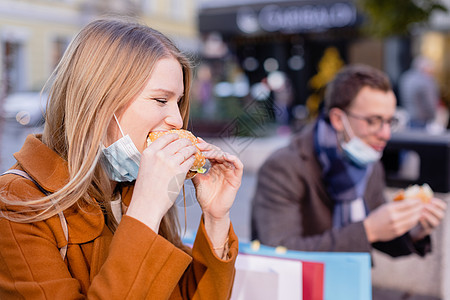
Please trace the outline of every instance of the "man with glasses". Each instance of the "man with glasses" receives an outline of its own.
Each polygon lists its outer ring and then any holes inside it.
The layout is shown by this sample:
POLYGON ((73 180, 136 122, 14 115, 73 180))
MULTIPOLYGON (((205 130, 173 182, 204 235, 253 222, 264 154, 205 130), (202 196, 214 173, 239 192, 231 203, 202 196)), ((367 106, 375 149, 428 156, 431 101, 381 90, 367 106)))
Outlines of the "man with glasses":
POLYGON ((252 239, 258 239, 264 244, 272 246, 281 245, 294 250, 313 251, 369 252, 376 248, 394 257, 414 253, 422 256, 430 251, 430 233, 442 220, 446 206, 442 200, 435 198, 428 204, 423 204, 419 201, 387 201, 384 196, 384 171, 379 159, 398 122, 395 116, 396 100, 387 76, 379 70, 362 65, 344 67, 327 87, 323 112, 316 121, 293 138, 290 145, 273 153, 259 171, 257 188, 252 204, 252 239))

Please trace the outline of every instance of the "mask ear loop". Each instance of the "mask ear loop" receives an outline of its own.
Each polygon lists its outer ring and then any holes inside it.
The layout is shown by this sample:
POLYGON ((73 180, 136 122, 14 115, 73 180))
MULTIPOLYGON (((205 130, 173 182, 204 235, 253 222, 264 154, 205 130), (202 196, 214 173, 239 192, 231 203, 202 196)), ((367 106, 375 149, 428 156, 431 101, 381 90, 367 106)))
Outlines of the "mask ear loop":
POLYGON ((123 137, 125 136, 118 120, 115 114, 115 112, 113 115, 115 119, 119 129, 123 137))
POLYGON ((350 124, 349 123, 347 116, 344 111, 343 119, 342 117, 341 119, 345 130, 350 139, 352 139, 355 135, 352 129, 350 124))

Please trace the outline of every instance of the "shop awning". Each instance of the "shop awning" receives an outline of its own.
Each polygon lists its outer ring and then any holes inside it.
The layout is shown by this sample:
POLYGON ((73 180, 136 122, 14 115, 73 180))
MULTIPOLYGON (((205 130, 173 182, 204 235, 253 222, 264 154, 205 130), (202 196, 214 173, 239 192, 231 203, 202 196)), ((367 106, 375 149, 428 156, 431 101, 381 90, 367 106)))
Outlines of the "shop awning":
POLYGON ((217 31, 223 34, 258 34, 279 32, 284 33, 295 33, 321 31, 337 28, 352 27, 356 26, 359 18, 356 6, 353 1, 343 0, 334 0, 330 1, 276 1, 270 2, 264 1, 247 3, 246 5, 206 6, 200 9, 199 16, 199 28, 200 32, 205 33, 217 31))

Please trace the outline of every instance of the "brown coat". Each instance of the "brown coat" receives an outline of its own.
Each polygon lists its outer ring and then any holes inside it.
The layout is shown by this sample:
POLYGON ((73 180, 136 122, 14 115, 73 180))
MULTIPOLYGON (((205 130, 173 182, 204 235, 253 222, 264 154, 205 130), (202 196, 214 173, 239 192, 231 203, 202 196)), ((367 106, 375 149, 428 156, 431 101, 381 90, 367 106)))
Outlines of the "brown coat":
MULTIPOLYGON (((67 244, 59 217, 55 216, 44 221, 31 223, 17 223, 0 218, 0 299, 81 299, 85 298, 100 299, 226 299, 230 297, 234 276, 234 265, 238 250, 238 240, 231 227, 229 237, 229 260, 222 260, 217 257, 208 238, 202 220, 190 255, 181 250, 137 220, 127 216, 123 217, 114 235, 105 224, 103 214, 98 206, 80 209, 75 206, 64 211, 68 226, 69 239, 66 259, 62 260, 59 249, 67 244)), ((53 192, 62 187, 67 181, 68 176, 67 163, 34 136, 29 136, 21 150, 15 154, 18 164, 14 167, 24 170, 46 190, 53 192)), ((19 199, 39 198, 43 195, 30 180, 11 174, 0 176, 0 188, 2 195, 19 199)))

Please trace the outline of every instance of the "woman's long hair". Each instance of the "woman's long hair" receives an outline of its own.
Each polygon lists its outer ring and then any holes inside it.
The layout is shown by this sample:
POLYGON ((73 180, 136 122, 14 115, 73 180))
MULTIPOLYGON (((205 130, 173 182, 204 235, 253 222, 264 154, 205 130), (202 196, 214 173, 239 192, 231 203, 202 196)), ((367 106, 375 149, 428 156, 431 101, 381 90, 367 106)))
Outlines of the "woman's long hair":
MULTIPOLYGON (((36 214, 16 214, 7 216, 15 221, 32 222, 46 219, 76 204, 81 207, 99 203, 105 214, 108 226, 113 232, 117 225, 111 211, 110 202, 113 192, 110 181, 100 164, 101 146, 105 140, 108 126, 115 112, 123 108, 137 97, 149 79, 156 62, 163 58, 174 58, 178 60, 183 70, 184 86, 184 96, 179 105, 180 111, 186 129, 189 115, 189 91, 191 83, 191 67, 189 61, 166 36, 155 30, 143 25, 128 21, 115 19, 102 19, 88 24, 73 40, 44 88, 50 94, 46 114, 46 121, 42 139, 43 143, 67 161, 69 174, 69 181, 61 190, 40 199, 25 201, 2 201, 8 204, 32 207, 36 214)), ((181 246, 177 213, 174 205, 161 222, 160 233, 177 246, 181 246)))

